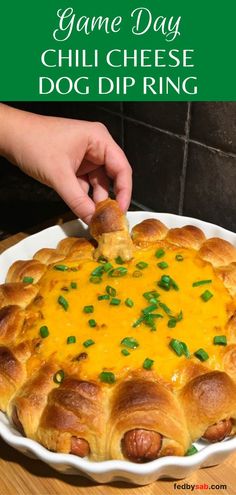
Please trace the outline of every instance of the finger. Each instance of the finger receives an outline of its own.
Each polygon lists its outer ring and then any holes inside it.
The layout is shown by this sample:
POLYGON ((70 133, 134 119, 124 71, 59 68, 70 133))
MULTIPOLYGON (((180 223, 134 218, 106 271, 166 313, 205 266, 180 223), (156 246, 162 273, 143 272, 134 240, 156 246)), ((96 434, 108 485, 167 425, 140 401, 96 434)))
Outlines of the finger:
POLYGON ((88 175, 83 175, 85 176, 80 176, 77 178, 78 182, 82 189, 87 195, 88 193, 90 188, 90 184, 88 175))
POLYGON ((60 183, 56 185, 55 189, 62 198, 73 212, 86 223, 89 223, 93 214, 95 210, 95 205, 93 201, 89 197, 87 193, 82 188, 80 183, 77 178, 72 171, 67 171, 67 174, 63 176, 63 180, 60 180, 60 183))
POLYGON ((112 178, 114 182, 114 189, 116 196, 116 198, 122 210, 125 211, 128 209, 130 203, 132 191, 132 169, 124 153, 118 145, 111 138, 111 142, 107 145, 105 156, 105 165, 107 172, 108 176, 112 178))
POLYGON ((93 189, 93 199, 95 203, 105 200, 108 196, 109 186, 109 179, 107 175, 104 167, 99 167, 94 171, 89 174, 89 181, 93 189))

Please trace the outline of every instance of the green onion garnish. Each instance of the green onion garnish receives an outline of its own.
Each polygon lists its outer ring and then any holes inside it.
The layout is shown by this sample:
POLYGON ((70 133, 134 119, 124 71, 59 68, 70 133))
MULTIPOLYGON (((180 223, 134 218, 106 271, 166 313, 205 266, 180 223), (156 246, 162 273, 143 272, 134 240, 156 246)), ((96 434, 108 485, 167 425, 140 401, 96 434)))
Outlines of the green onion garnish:
POLYGON ((128 298, 125 300, 125 305, 130 308, 132 308, 134 305, 134 303, 132 299, 128 298))
POLYGON ((97 261, 102 264, 105 264, 107 261, 107 259, 102 256, 100 256, 97 261))
POLYGON ((121 352, 124 356, 126 356, 130 355, 130 352, 126 349, 122 349, 121 352))
POLYGON ((70 287, 73 289, 77 289, 77 283, 75 282, 71 282, 70 287))
POLYGON ((218 335, 220 336, 215 336, 213 341, 214 345, 221 345, 226 346, 227 344, 227 337, 224 335, 218 335))
POLYGON ((168 327, 170 328, 174 328, 176 326, 177 322, 178 321, 174 318, 171 318, 168 322, 168 327))
POLYGON ((147 358, 146 358, 143 363, 143 368, 147 370, 151 369, 154 363, 154 360, 147 358))
POLYGON ((83 311, 85 313, 93 313, 94 311, 94 306, 92 305, 87 305, 89 306, 84 306, 83 311))
POLYGON ((111 297, 107 294, 102 294, 104 295, 100 295, 96 298, 99 300, 109 300, 110 298, 111 297))
POLYGON ((184 260, 183 256, 181 254, 177 254, 175 258, 177 262, 178 261, 179 262, 184 260))
POLYGON ((64 381, 65 374, 63 370, 59 370, 54 374, 53 378, 54 382, 58 384, 62 383, 63 379, 64 381))
POLYGON ((113 265, 111 263, 107 262, 103 265, 103 268, 104 272, 107 272, 113 268, 113 265))
POLYGON ((112 277, 121 277, 127 274, 127 268, 123 267, 118 267, 109 271, 108 275, 112 277))
POLYGON ((158 283, 158 286, 162 288, 167 291, 168 291, 172 288, 177 291, 179 288, 177 284, 171 277, 167 275, 163 275, 158 283))
POLYGON ((29 284, 33 283, 34 279, 34 278, 27 276, 26 275, 23 279, 23 283, 29 284))
POLYGON ((208 302, 213 296, 213 294, 208 290, 207 290, 202 294, 200 295, 202 296, 200 296, 204 302, 208 302))
POLYGON ((186 451, 185 456, 190 456, 196 454, 198 452, 197 448, 193 445, 186 451))
POLYGON ((149 299, 155 298, 156 300, 159 296, 158 292, 154 290, 152 291, 151 291, 143 293, 143 297, 149 301, 151 300, 149 299))
POLYGON ((116 379, 114 373, 110 372, 109 372, 104 371, 100 373, 99 377, 101 382, 111 384, 115 383, 116 379))
POLYGON ((143 316, 139 318, 133 323, 132 327, 134 328, 138 326, 145 320, 145 316, 143 316))
POLYGON ((91 272, 91 276, 97 276, 101 277, 104 272, 104 266, 102 265, 103 266, 98 266, 91 272))
POLYGON ((121 345, 125 345, 123 346, 127 347, 131 349, 134 349, 138 347, 139 345, 138 341, 135 338, 131 337, 126 337, 121 341, 121 345))
POLYGON ((141 277, 142 276, 142 272, 140 270, 136 270, 132 273, 132 277, 137 278, 141 277))
POLYGON ((165 269, 169 267, 168 263, 164 261, 157 263, 157 266, 161 269, 165 269))
POLYGON ((105 288, 107 294, 110 296, 115 297, 116 295, 116 289, 111 286, 107 285, 109 286, 106 286, 106 290, 105 288))
POLYGON ((204 361, 208 360, 209 356, 205 350, 201 348, 199 349, 194 353, 195 357, 196 357, 201 361, 203 362, 204 361))
POLYGON ((49 331, 47 326, 42 326, 39 331, 41 337, 44 338, 48 337, 49 335, 49 331))
POLYGON ((141 261, 136 264, 136 268, 139 268, 137 269, 142 270, 148 267, 148 263, 141 261))
POLYGON ((70 268, 68 266, 64 265, 56 265, 52 268, 54 268, 54 270, 61 271, 66 271, 70 268))
POLYGON ((74 336, 69 336, 67 339, 67 344, 71 344, 76 343, 76 337, 74 336))
POLYGON ((163 303, 161 302, 159 302, 160 309, 161 307, 165 313, 169 316, 170 316, 172 312, 171 311, 169 307, 163 303))
POLYGON ((190 357, 190 353, 186 344, 186 343, 180 341, 176 339, 172 339, 169 344, 170 346, 179 357, 180 357, 183 355, 184 355, 188 358, 190 357))
POLYGON ((69 306, 69 304, 67 300, 62 296, 61 295, 57 298, 59 299, 57 300, 60 305, 62 306, 65 311, 67 311, 69 306))
POLYGON ((158 258, 160 258, 164 256, 165 255, 165 251, 163 249, 159 249, 155 252, 155 256, 158 258))
POLYGON ((157 304, 153 304, 149 306, 148 307, 143 309, 142 312, 144 315, 148 314, 152 312, 156 309, 157 309, 157 304))
POLYGON ((124 263, 123 259, 119 256, 115 258, 115 262, 118 264, 124 264, 124 263))
POLYGON ((96 327, 97 324, 95 320, 94 319, 90 319, 88 322, 90 327, 92 328, 96 327))
POLYGON ((211 283, 212 283, 212 280, 200 280, 202 281, 197 281, 192 284, 192 287, 196 287, 211 283))
POLYGON ((110 305, 113 305, 118 306, 121 302, 121 300, 117 298, 115 298, 113 297, 110 301, 110 305))
POLYGON ((102 282, 102 278, 99 276, 91 276, 89 280, 90 282, 94 284, 98 284, 102 282))
POLYGON ((86 349, 87 348, 95 344, 95 342, 91 339, 86 340, 84 343, 83 341, 83 345, 86 349))

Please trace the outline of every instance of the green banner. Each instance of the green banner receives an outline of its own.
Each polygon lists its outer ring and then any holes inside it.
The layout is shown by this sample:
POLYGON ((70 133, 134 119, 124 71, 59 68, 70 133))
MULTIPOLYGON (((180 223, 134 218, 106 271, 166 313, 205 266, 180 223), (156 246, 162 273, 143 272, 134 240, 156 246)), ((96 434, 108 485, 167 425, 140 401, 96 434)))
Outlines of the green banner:
POLYGON ((178 0, 122 0, 118 2, 89 0, 85 2, 78 0, 43 0, 39 2, 12 0, 3 0, 0 7, 1 17, 0 42, 1 60, 0 97, 2 101, 16 100, 49 101, 79 100, 84 101, 127 101, 200 101, 223 101, 236 100, 235 33, 236 0, 178 0))

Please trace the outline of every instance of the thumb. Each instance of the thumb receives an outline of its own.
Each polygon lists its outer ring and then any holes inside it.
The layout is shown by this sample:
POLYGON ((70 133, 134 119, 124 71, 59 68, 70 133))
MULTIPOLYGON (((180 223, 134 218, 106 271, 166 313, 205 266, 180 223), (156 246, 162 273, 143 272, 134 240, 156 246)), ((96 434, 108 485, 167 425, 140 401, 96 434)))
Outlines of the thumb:
POLYGON ((59 185, 57 183, 55 188, 57 192, 69 207, 75 214, 78 218, 82 219, 85 223, 89 223, 93 214, 95 210, 95 206, 94 202, 93 202, 82 188, 74 174, 68 172, 63 178, 59 185))

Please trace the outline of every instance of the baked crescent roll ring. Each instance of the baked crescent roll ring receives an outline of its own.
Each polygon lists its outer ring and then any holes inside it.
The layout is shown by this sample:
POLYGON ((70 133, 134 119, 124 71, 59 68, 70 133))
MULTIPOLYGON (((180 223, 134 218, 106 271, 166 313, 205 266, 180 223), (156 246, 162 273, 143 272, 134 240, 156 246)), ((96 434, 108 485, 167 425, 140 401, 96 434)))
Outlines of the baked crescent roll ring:
POLYGON ((192 443, 200 439, 206 443, 219 442, 236 434, 236 249, 231 243, 219 238, 206 239, 204 232, 196 226, 190 225, 170 229, 156 218, 149 218, 134 226, 130 235, 127 221, 117 202, 110 199, 98 203, 90 226, 91 240, 79 237, 63 238, 54 249, 46 247, 36 252, 32 260, 16 261, 9 268, 5 283, 0 286, 0 408, 19 432, 51 450, 97 461, 120 459, 137 463, 146 463, 165 456, 184 456, 188 453, 192 443))

